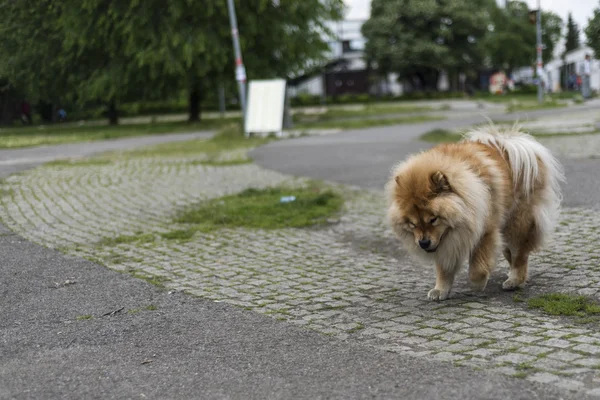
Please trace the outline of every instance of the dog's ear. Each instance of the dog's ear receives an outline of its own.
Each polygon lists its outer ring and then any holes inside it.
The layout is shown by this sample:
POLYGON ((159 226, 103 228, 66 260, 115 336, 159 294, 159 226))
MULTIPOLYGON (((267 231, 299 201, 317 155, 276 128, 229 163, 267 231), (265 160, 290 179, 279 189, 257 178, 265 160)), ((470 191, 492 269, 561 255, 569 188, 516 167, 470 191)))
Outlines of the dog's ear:
POLYGON ((433 190, 436 193, 451 192, 451 187, 446 176, 440 171, 432 173, 430 180, 431 179, 433 190))
POLYGON ((399 174, 394 177, 394 178, 396 185, 400 190, 405 190, 407 189, 406 185, 407 185, 406 179, 403 179, 403 176, 399 174))

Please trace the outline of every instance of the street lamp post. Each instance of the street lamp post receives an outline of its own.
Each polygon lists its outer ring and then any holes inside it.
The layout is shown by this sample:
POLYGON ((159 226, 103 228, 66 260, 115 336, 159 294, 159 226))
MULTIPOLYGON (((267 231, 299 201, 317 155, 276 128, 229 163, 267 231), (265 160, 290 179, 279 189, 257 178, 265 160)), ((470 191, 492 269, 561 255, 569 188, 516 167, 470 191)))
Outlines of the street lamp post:
POLYGON ((245 123, 246 101, 246 90, 245 86, 246 80, 246 73, 242 58, 238 35, 237 20, 233 0, 228 0, 228 6, 234 51, 236 67, 235 74, 238 85, 243 124, 245 123))
POLYGON ((536 25, 537 45, 537 62, 538 84, 538 92, 537 90, 538 97, 538 101, 540 104, 543 103, 543 98, 542 79, 543 69, 542 46, 542 40, 541 17, 541 9, 540 0, 538 0, 537 5, 536 25))

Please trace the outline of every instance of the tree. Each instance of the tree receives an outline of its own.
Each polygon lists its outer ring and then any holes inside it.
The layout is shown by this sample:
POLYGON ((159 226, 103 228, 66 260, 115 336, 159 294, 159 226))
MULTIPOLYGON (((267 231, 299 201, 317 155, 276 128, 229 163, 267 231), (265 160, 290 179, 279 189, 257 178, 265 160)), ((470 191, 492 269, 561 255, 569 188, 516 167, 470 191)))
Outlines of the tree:
POLYGON ((586 43, 592 50, 596 59, 600 58, 600 8, 596 8, 594 11, 593 17, 588 20, 588 24, 584 31, 586 36, 586 43))
POLYGON ((569 12, 567 22, 567 29, 565 47, 565 53, 566 53, 579 48, 580 44, 580 37, 579 39, 580 31, 577 23, 573 20, 571 12, 570 14, 569 12))
POLYGON ((71 68, 72 82, 77 98, 81 103, 100 102, 107 106, 107 114, 110 124, 118 124, 118 104, 127 101, 161 98, 166 92, 166 79, 155 74, 146 66, 135 62, 135 49, 128 45, 128 36, 135 36, 136 25, 131 23, 128 17, 139 1, 133 0, 83 0, 78 2, 78 7, 63 7, 58 23, 64 35, 63 52, 74 55, 75 61, 71 68))
POLYGON ((0 21, 0 30, 2 38, 0 45, 0 76, 6 80, 4 87, 11 87, 32 102, 44 101, 57 104, 60 99, 64 99, 70 95, 69 89, 70 69, 74 61, 72 55, 62 51, 63 33, 57 22, 60 15, 60 10, 52 0, 42 0, 35 2, 14 2, 10 1, 0 2, 0 13, 3 17, 0 21))
MULTIPOLYGON (((109 121, 114 124, 118 122, 117 106, 120 102, 179 95, 183 91, 188 92, 190 121, 199 120, 202 99, 207 91, 215 90, 223 82, 233 87, 234 65, 227 2, 220 0, 147 0, 143 2, 139 0, 41 0, 37 2, 0 2, 0 32, 6 35, 0 43, 0 54, 10 54, 7 59, 0 59, 0 76, 5 77, 32 95, 52 101, 57 96, 68 96, 82 104, 100 102, 107 105, 109 121)), ((343 0, 289 0, 277 3, 271 0, 242 1, 236 0, 241 45, 249 78, 286 77, 323 57, 328 48, 326 21, 342 18, 343 0)))
MULTIPOLYGON (((492 24, 486 40, 486 46, 490 61, 492 66, 510 71, 515 68, 532 65, 536 58, 536 26, 529 21, 529 10, 527 4, 521 1, 509 1, 505 9, 496 7, 492 9, 492 24)), ((542 12, 542 23, 543 63, 548 62, 553 59, 554 48, 561 37, 562 21, 559 16, 551 12, 542 12)))
POLYGON ((542 32, 543 54, 543 59, 544 65, 554 59, 554 52, 556 45, 562 37, 563 20, 558 15, 552 12, 543 11, 542 14, 542 32))
MULTIPOLYGON (((139 68, 148 68, 154 76, 167 77, 172 89, 178 92, 185 90, 189 98, 189 121, 197 121, 200 117, 200 104, 207 91, 215 91, 222 82, 232 83, 234 76, 234 61, 227 5, 225 1, 217 0, 194 1, 184 0, 171 0, 166 8, 164 0, 151 0, 143 2, 131 1, 133 5, 124 17, 130 27, 126 35, 126 47, 139 68)), ((276 3, 271 0, 245 1, 237 0, 235 5, 237 13, 241 47, 248 76, 253 79, 285 77, 304 68, 310 63, 322 59, 328 49, 326 22, 342 18, 343 0, 288 0, 276 3)))
POLYGON ((455 75, 460 71, 478 68, 483 63, 484 51, 482 44, 489 21, 488 0, 449 0, 442 2, 434 0, 409 0, 392 2, 385 0, 373 0, 371 4, 371 16, 361 29, 367 41, 365 51, 367 59, 375 65, 380 74, 396 72, 408 78, 417 79, 425 89, 436 90, 440 72, 445 70, 455 75))

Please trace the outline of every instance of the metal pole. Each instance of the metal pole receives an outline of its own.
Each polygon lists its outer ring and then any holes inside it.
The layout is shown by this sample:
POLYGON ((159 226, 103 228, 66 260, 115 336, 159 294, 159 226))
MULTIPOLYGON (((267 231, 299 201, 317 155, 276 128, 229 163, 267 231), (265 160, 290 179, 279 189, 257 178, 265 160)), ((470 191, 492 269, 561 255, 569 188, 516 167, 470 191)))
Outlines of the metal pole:
POLYGON ((228 6, 234 51, 235 57, 236 69, 235 73, 239 91, 242 116, 242 122, 245 123, 246 103, 246 94, 245 90, 246 76, 245 68, 243 63, 239 41, 236 15, 233 0, 228 0, 228 6))
POLYGON ((538 89, 538 101, 540 104, 543 103, 543 96, 542 79, 543 69, 542 46, 542 39, 541 16, 541 11, 540 0, 538 0, 538 6, 536 18, 536 23, 537 45, 537 55, 538 89))

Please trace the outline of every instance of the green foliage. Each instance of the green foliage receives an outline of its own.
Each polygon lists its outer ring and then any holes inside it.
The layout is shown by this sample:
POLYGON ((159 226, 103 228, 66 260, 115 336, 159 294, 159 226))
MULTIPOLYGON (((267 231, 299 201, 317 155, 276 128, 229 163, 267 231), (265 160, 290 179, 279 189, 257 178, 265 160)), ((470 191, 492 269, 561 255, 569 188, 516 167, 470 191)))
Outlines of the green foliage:
POLYGON ((10 84, 17 87, 19 92, 33 101, 51 99, 64 95, 70 79, 70 70, 74 63, 74 55, 63 51, 62 45, 64 37, 61 26, 57 23, 60 17, 60 9, 54 0, 40 0, 35 2, 15 1, 8 1, 0 2, 0 37, 0 77, 7 79, 10 84))
POLYGON ((586 36, 586 44, 593 50, 594 56, 596 59, 600 58, 600 6, 594 10, 593 17, 588 20, 588 24, 584 31, 586 36))
POLYGON ((375 64, 380 73, 397 72, 405 76, 417 76, 427 87, 434 88, 440 70, 463 70, 477 68, 482 65, 484 54, 482 43, 489 23, 488 0, 451 0, 443 2, 432 0, 408 0, 401 2, 393 2, 385 0, 373 0, 371 7, 371 17, 362 27, 363 34, 367 40, 365 51, 367 58, 375 64))
POLYGON ((579 28, 577 24, 573 19, 571 13, 569 13, 567 23, 567 29, 565 45, 565 53, 566 53, 579 48, 580 44, 580 32, 579 28))
MULTIPOLYGON (((117 105, 126 101, 159 99, 166 96, 179 97, 184 93, 199 106, 207 91, 213 92, 223 83, 228 93, 235 93, 234 64, 227 2, 219 0, 190 1, 186 0, 83 0, 78 2, 42 0, 36 2, 0 2, 0 31, 3 39, 0 43, 0 75, 16 86, 32 101, 43 100, 52 103, 69 101, 81 104, 98 103, 112 106, 111 113, 114 118, 117 105)), ((277 5, 271 0, 242 1, 235 0, 242 51, 249 78, 253 79, 283 77, 306 68, 310 64, 319 61, 327 50, 326 21, 341 19, 344 6, 343 0, 286 0, 277 5)))
MULTIPOLYGON (((408 0, 400 2, 373 0, 370 18, 362 28, 367 41, 365 51, 368 58, 376 67, 380 73, 397 72, 407 78, 417 77, 424 82, 426 88, 434 88, 441 70, 450 72, 451 79, 458 72, 471 73, 482 67, 503 68, 509 70, 517 67, 534 65, 535 60, 536 36, 535 25, 530 23, 528 16, 529 10, 526 2, 520 1, 509 1, 506 8, 501 8, 492 0, 450 0, 442 2, 431 0, 408 0)), ((543 54, 544 63, 551 60, 555 46, 561 36, 562 20, 555 13, 542 12, 542 24, 544 49, 543 54)))
MULTIPOLYGON (((492 9, 492 24, 486 40, 486 46, 492 65, 509 70, 523 66, 530 66, 535 63, 536 53, 536 26, 530 22, 528 15, 529 11, 527 3, 520 1, 509 1, 506 8, 500 8, 495 5, 492 9)), ((544 63, 549 62, 553 57, 553 53, 556 43, 560 40, 562 25, 562 21, 559 16, 551 12, 543 12, 542 13, 542 41, 545 46, 542 54, 544 63)))

